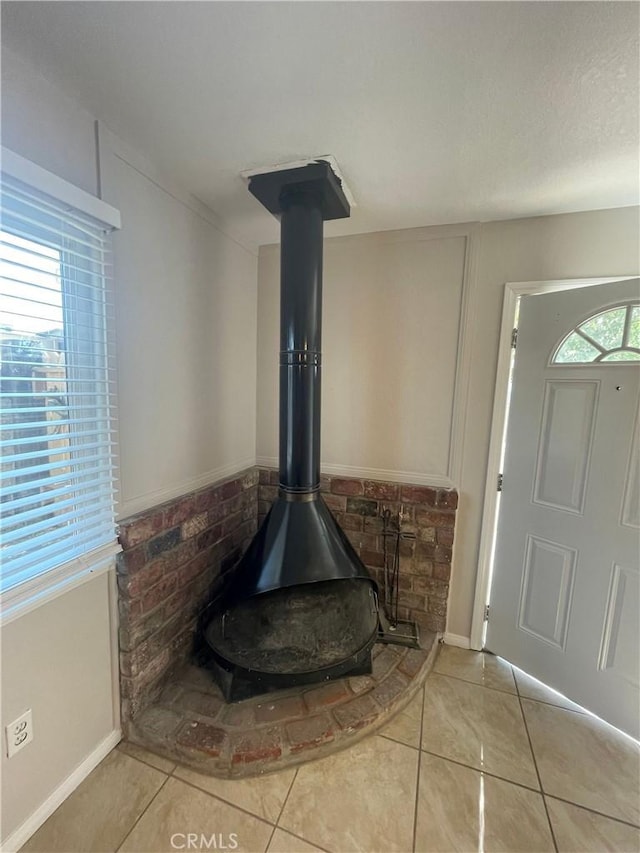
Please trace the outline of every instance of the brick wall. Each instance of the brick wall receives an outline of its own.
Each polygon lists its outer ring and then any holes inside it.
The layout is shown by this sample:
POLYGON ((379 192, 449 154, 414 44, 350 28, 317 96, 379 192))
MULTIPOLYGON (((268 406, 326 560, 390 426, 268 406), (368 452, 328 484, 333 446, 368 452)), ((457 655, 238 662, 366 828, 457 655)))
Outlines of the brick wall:
POLYGON ((191 653, 198 616, 207 604, 219 574, 236 563, 256 531, 258 470, 253 468, 227 480, 169 502, 120 523, 120 542, 124 551, 118 557, 117 568, 120 622, 119 630, 122 714, 124 725, 153 699, 176 668, 183 664, 191 653))
MULTIPOLYGON (((220 574, 233 566, 244 551, 277 494, 277 471, 253 468, 227 480, 169 502, 120 523, 120 540, 123 550, 117 561, 120 621, 119 634, 123 725, 153 701, 168 679, 188 659, 193 647, 198 618, 208 603, 220 574)), ((399 617, 417 621, 421 626, 436 632, 445 630, 446 611, 457 500, 456 491, 386 482, 322 476, 322 495, 382 590, 384 564, 383 509, 390 509, 393 529, 402 510, 401 532, 411 537, 400 540, 399 617)), ((387 538, 389 552, 393 551, 394 537, 387 538)))
MULTIPOLYGON (((403 512, 399 530, 407 537, 400 540, 399 599, 399 618, 413 620, 426 629, 444 633, 455 523, 458 498, 456 491, 422 486, 323 475, 321 485, 323 497, 382 591, 385 555, 382 512, 388 508, 391 514, 391 530, 398 529, 399 514, 403 512)), ((258 493, 258 521, 259 525, 277 494, 278 473, 271 469, 260 469, 258 493)), ((387 538, 388 560, 394 549, 395 538, 391 536, 387 538)))

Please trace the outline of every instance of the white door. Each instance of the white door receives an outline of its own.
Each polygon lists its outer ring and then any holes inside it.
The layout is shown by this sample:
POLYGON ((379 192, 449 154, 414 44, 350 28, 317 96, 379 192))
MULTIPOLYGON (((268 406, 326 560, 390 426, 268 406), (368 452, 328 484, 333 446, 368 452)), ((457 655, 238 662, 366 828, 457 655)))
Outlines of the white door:
POLYGON ((521 298, 487 632, 486 647, 635 737, 640 734, 639 618, 640 446, 638 414, 640 378, 640 311, 640 283, 636 280, 521 298))

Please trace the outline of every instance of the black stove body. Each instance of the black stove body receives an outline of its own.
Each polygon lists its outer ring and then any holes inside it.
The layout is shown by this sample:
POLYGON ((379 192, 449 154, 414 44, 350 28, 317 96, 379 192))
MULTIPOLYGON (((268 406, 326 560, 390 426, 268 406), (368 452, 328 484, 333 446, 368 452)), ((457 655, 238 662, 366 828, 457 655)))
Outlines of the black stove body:
POLYGON ((323 221, 349 216, 350 209, 340 183, 329 164, 321 160, 302 167, 260 174, 250 179, 249 190, 281 223, 280 387, 279 484, 278 497, 240 562, 224 577, 222 589, 208 610, 204 635, 216 676, 228 702, 295 684, 320 682, 348 674, 371 672, 371 650, 378 632, 377 586, 320 496, 320 427, 323 221))

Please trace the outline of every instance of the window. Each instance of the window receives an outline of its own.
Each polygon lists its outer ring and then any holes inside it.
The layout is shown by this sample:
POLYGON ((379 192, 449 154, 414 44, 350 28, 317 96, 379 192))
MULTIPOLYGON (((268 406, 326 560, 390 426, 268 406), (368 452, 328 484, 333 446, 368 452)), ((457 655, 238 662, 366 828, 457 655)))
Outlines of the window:
POLYGON ((567 335, 556 350, 552 359, 552 364, 579 364, 602 362, 640 361, 640 303, 631 303, 603 311, 585 320, 567 335))
MULTIPOLYGON (((1 191, 2 219, 0 230, 0 443, 2 451, 0 510, 0 530, 2 537, 2 564, 1 583, 3 616, 74 582, 111 563, 117 549, 113 497, 113 359, 109 339, 111 320, 107 274, 111 225, 4 172, 1 191)), ((59 181, 82 198, 86 194, 59 181)))

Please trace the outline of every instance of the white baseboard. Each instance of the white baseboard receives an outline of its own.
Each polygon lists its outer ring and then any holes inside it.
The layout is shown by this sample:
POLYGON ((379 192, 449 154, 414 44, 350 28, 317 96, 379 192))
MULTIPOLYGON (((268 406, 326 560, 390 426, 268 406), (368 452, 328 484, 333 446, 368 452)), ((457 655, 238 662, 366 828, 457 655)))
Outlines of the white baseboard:
POLYGON ((1 844, 2 853, 15 853, 40 827, 51 815, 120 741, 122 736, 119 729, 112 732, 92 751, 33 813, 1 844))
POLYGON ((470 649, 470 638, 465 636, 445 632, 443 639, 444 643, 447 645, 453 646, 464 649, 470 649))

